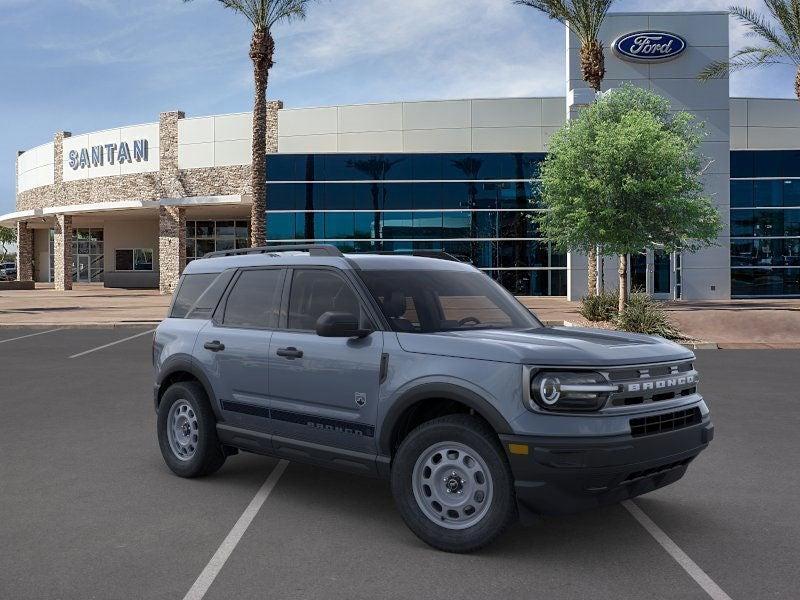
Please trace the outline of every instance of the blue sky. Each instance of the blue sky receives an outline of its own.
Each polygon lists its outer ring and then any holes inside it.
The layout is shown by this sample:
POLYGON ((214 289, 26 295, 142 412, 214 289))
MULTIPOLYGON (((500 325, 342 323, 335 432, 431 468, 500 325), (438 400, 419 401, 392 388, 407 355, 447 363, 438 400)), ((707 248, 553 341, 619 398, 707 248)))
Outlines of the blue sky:
MULTIPOLYGON (((90 0, 0 0, 0 214, 14 210, 14 167, 16 151, 47 142, 57 130, 69 130, 76 134, 110 127, 155 121, 162 110, 182 109, 190 116, 251 110, 252 76, 248 55, 249 31, 246 20, 212 0, 90 0)), ((529 8, 512 5, 510 0, 322 0, 310 7, 308 20, 277 29, 276 65, 270 76, 269 97, 281 99, 290 107, 412 99, 564 94, 564 28, 529 8)), ((792 97, 792 70, 780 67, 738 75, 732 79, 732 94, 792 97)), ((659 10, 722 10, 729 0, 659 0, 659 10)), ((649 10, 653 0, 619 0, 614 10, 649 10)), ((742 44, 741 32, 734 29, 733 46, 742 44)), ((760 9, 761 1, 745 0, 747 4, 760 9)))

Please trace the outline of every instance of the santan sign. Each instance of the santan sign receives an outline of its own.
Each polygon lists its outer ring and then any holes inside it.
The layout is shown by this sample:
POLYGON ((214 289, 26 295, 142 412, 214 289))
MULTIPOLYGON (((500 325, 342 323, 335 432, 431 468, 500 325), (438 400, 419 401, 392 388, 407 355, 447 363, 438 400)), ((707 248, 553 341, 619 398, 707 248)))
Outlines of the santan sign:
POLYGON ((656 62, 674 59, 685 51, 687 44, 683 38, 675 34, 664 32, 647 31, 626 34, 615 40, 613 44, 614 51, 619 57, 629 61, 642 62, 656 62))
POLYGON ((106 163, 110 165, 137 162, 147 162, 149 158, 148 145, 148 139, 137 139, 130 143, 123 141, 118 144, 112 143, 73 150, 68 153, 68 164, 74 170, 102 166, 106 163))

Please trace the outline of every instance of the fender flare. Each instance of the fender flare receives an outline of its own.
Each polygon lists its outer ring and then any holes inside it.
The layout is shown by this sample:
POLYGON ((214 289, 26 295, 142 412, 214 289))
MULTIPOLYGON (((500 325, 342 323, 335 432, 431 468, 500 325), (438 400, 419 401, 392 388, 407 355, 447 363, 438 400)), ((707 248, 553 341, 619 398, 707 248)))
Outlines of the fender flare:
POLYGON ((172 375, 179 372, 185 372, 197 379, 204 389, 211 405, 212 409, 218 418, 220 417, 215 395, 212 385, 202 370, 195 366, 190 356, 182 355, 177 355, 169 358, 161 367, 158 374, 155 385, 155 407, 157 411, 163 390, 161 389, 162 383, 172 375))
POLYGON ((511 426, 499 411, 486 398, 467 388, 451 383, 440 382, 420 384, 405 392, 395 400, 383 419, 378 445, 379 453, 385 456, 392 456, 392 438, 395 428, 404 412, 417 402, 430 398, 453 400, 468 406, 485 419, 498 434, 508 434, 513 433, 511 426))

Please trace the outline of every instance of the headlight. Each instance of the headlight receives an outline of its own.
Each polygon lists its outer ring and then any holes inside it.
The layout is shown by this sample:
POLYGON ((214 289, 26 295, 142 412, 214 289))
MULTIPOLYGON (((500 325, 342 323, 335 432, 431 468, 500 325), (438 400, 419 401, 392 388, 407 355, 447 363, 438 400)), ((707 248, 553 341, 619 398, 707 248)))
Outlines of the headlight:
MULTIPOLYGON (((606 403, 611 393, 618 390, 618 386, 611 384, 605 376, 597 372, 557 372, 539 372, 532 380, 530 384, 530 397, 538 406, 546 410, 557 411, 593 411, 601 409, 606 403)), ((530 408, 537 408, 531 404, 530 408)))

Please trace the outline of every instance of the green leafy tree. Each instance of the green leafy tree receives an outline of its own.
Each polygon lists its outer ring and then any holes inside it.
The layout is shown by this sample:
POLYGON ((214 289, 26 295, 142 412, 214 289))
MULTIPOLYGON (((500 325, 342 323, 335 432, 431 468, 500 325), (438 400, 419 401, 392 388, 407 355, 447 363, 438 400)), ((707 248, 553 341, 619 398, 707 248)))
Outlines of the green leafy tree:
POLYGON ((726 61, 714 61, 700 73, 700 80, 723 77, 730 72, 776 64, 791 64, 796 68, 795 93, 800 100, 800 0, 764 0, 769 17, 760 14, 751 8, 736 6, 730 7, 730 13, 745 25, 747 31, 747 35, 758 40, 758 44, 748 45, 738 50, 726 61))
MULTIPOLYGON (((608 12, 615 0, 514 0, 515 4, 532 7, 544 13, 550 18, 558 21, 568 27, 581 43, 580 54, 580 67, 583 80, 596 92, 600 92, 605 73, 603 43, 599 39, 599 31, 608 12)), ((587 249, 589 266, 588 273, 588 294, 594 296, 597 285, 597 276, 600 269, 595 246, 587 249)))
POLYGON ((719 214, 709 199, 703 196, 702 174, 707 164, 697 151, 705 132, 686 112, 671 113, 668 100, 629 84, 604 94, 592 105, 554 134, 549 143, 549 152, 541 170, 542 202, 547 211, 534 216, 546 237, 560 250, 585 252, 599 244, 608 254, 619 255, 619 311, 624 308, 628 297, 627 274, 627 255, 656 247, 671 251, 694 252, 705 246, 714 244, 721 227, 719 214))
POLYGON ((0 250, 3 254, 0 254, 0 262, 6 262, 9 254, 8 249, 9 245, 16 243, 16 232, 14 229, 0 226, 0 250))
POLYGON ((266 96, 269 72, 274 64, 275 43, 272 32, 274 26, 282 22, 305 18, 307 6, 314 0, 217 0, 226 8, 234 10, 246 18, 253 27, 249 55, 253 63, 255 91, 253 118, 252 162, 252 190, 253 200, 251 210, 251 246, 264 246, 266 237, 265 227, 266 215, 266 166, 265 161, 267 124, 266 113, 266 96))

